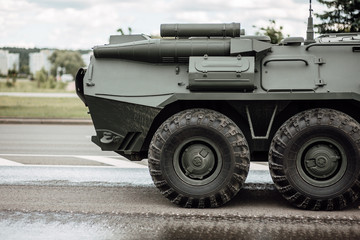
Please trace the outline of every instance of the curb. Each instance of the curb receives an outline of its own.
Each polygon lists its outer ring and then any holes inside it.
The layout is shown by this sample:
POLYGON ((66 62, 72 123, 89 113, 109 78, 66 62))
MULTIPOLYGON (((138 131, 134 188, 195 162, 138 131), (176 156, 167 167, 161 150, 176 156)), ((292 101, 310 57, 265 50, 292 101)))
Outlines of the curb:
POLYGON ((93 124, 91 119, 50 119, 32 118, 0 118, 0 124, 50 124, 69 125, 91 125, 93 124))

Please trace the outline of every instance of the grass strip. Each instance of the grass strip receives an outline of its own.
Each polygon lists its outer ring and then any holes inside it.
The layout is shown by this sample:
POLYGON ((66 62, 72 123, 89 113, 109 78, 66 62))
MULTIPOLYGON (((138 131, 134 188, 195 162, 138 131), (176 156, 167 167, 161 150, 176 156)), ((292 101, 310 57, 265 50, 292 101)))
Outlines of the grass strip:
POLYGON ((90 119, 90 115, 86 114, 88 110, 80 99, 76 98, 54 98, 32 97, 20 97, 4 96, 0 96, 0 117, 28 118, 71 118, 90 119))
MULTIPOLYGON (((22 80, 17 80, 13 86, 7 86, 6 81, 7 80, 1 79, 0 80, 0 92, 45 92, 50 93, 69 92, 62 88, 52 88, 54 89, 46 88, 38 88, 36 81, 22 80)), ((66 83, 62 83, 58 85, 60 86, 61 85, 65 88, 66 83)))

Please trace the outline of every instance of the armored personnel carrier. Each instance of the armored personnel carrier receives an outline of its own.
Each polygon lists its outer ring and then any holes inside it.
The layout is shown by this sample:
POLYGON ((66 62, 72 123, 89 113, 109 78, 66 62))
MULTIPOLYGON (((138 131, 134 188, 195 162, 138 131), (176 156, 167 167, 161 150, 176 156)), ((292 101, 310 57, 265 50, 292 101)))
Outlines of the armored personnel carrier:
POLYGON ((161 24, 161 39, 156 39, 143 35, 110 36, 110 44, 94 47, 90 64, 87 69, 80 69, 76 78, 76 92, 89 109, 96 131, 92 141, 106 151, 113 151, 133 161, 148 159, 150 173, 156 186, 164 196, 177 205, 196 208, 221 206, 233 198, 243 186, 249 170, 250 161, 268 161, 271 175, 275 185, 284 198, 299 208, 318 210, 331 210, 342 209, 352 204, 359 198, 360 188, 360 35, 356 33, 324 35, 314 41, 311 18, 310 16, 306 40, 300 37, 285 38, 280 44, 271 44, 267 36, 242 36, 239 23, 221 24, 161 24))

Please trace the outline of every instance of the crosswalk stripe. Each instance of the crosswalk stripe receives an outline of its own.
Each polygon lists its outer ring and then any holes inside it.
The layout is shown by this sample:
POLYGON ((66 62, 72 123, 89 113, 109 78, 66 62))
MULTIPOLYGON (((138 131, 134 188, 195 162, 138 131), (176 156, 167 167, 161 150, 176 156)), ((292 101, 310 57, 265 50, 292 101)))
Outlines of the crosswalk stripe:
POLYGON ((147 168, 147 166, 139 164, 132 162, 119 159, 115 159, 107 157, 99 156, 75 156, 73 157, 89 160, 99 162, 114 166, 122 168, 147 168))
POLYGON ((269 169, 267 162, 264 166, 264 164, 254 163, 250 163, 250 170, 260 170, 262 171, 269 170, 269 169))
POLYGON ((16 162, 12 161, 2 158, 0 158, 0 166, 23 166, 23 164, 16 162))
MULTIPOLYGON (((9 156, 26 157, 70 157, 92 161, 106 164, 114 167, 125 168, 147 168, 147 166, 143 164, 136 162, 132 162, 128 160, 117 157, 116 158, 103 156, 78 155, 58 155, 38 154, 0 154, 0 166, 28 166, 32 164, 23 164, 13 161, 6 159, 5 158, 9 156), (1 159, 1 156, 6 157, 1 159)), ((262 163, 250 162, 250 170, 254 171, 255 170, 266 171, 270 170, 267 163, 262 163)))

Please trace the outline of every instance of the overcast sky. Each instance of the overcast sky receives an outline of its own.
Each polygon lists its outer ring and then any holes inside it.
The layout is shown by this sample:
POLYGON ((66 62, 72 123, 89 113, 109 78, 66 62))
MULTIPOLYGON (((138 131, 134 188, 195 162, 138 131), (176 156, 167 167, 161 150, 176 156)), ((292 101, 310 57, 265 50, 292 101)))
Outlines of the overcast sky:
MULTIPOLYGON (((160 34, 160 23, 220 23, 241 22, 241 28, 246 29, 246 34, 253 34, 256 30, 253 25, 260 27, 268 26, 268 19, 275 19, 278 26, 282 25, 284 28, 283 32, 292 36, 305 36, 308 13, 308 0, 150 0, 43 0, 0 0, 0 47, 7 46, 70 49, 89 49, 96 45, 107 44, 109 35, 116 34, 116 29, 123 28, 127 33, 127 28, 132 27, 133 33, 160 34)), ((318 4, 316 0, 313 0, 313 8, 315 12, 322 13, 326 8, 322 5, 318 4)))

